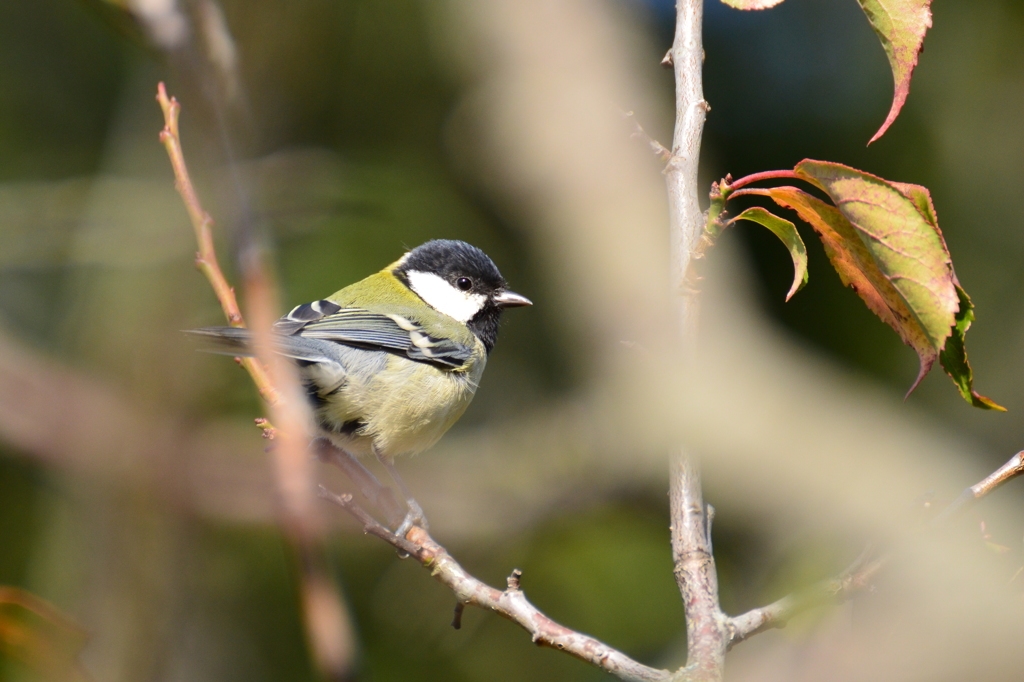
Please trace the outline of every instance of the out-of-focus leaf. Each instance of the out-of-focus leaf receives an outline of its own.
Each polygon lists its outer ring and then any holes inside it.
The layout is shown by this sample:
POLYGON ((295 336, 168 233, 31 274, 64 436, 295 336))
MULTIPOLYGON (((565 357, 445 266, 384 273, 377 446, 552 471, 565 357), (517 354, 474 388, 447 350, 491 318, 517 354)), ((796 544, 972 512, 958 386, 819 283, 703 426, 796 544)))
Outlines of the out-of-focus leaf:
POLYGON ((80 4, 100 18, 120 34, 132 40, 137 44, 145 46, 147 42, 128 0, 78 0, 80 4))
POLYGON ((757 223, 767 228, 779 238, 789 251, 794 265, 794 277, 791 287, 786 296, 787 301, 808 282, 806 247, 795 226, 792 222, 774 215, 760 207, 754 207, 746 210, 730 221, 747 220, 757 223))
POLYGON ((0 586, 0 655, 16 660, 48 679, 64 682, 84 682, 88 680, 77 659, 86 639, 84 631, 48 602, 20 588, 0 586))
POLYGON ((918 354, 920 361, 919 374, 910 390, 912 391, 931 368, 938 355, 938 350, 893 284, 879 268, 871 252, 860 238, 857 230, 839 210, 795 187, 776 187, 768 190, 770 197, 781 206, 795 210, 802 220, 811 225, 823 243, 827 255, 844 284, 851 287, 878 317, 896 331, 900 338, 918 354))
POLYGON ((940 364, 957 386, 963 398, 974 406, 984 409, 1005 411, 1005 408, 986 397, 979 394, 973 390, 973 374, 967 358, 964 342, 964 336, 974 319, 973 304, 965 291, 957 284, 956 289, 959 296, 960 307, 952 333, 940 355, 940 364))
POLYGON ((771 8, 781 3, 783 0, 722 0, 723 3, 734 8, 742 10, 759 10, 771 8))
POLYGON ((888 116, 880 128, 870 140, 869 144, 882 136, 898 115, 908 95, 913 71, 916 66, 926 32, 932 25, 930 8, 931 0, 857 0, 880 40, 888 58, 894 78, 894 97, 888 116))
POLYGON ((855 229, 860 240, 869 251, 877 267, 897 291, 936 351, 941 350, 951 331, 959 305, 959 299, 955 290, 952 263, 938 228, 918 209, 918 202, 907 197, 900 189, 883 179, 837 163, 803 160, 794 168, 796 174, 826 192, 843 215, 855 229))

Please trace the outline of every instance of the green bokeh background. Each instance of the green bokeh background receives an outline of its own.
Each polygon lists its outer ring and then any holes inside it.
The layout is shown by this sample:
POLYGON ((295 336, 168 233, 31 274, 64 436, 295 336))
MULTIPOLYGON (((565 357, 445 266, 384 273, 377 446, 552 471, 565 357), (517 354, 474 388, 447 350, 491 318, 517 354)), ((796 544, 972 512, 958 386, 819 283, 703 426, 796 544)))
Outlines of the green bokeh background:
MULTIPOLYGON (((185 146, 215 215, 230 215, 233 193, 216 169, 224 157, 194 81, 153 49, 116 7, 100 1, 39 0, 0 4, 0 325, 23 343, 115 386, 149 409, 181 415, 183 425, 215 417, 250 420, 260 406, 230 363, 196 356, 176 330, 217 322, 218 308, 190 262, 189 234, 156 133, 163 123, 151 95, 161 78, 185 101, 185 146), (113 240, 95 199, 98 192, 126 207, 124 220, 152 217, 181 224, 181 243, 147 231, 127 243, 113 240)), ((706 180, 792 166, 804 157, 841 161, 887 178, 929 186, 961 280, 978 307, 978 322, 967 338, 978 389, 1012 410, 1001 416, 969 409, 936 371, 910 400, 982 446, 995 464, 1020 447, 1024 255, 1019 200, 1024 174, 1024 6, 1017 0, 939 3, 905 111, 886 136, 868 149, 865 144, 888 112, 892 80, 882 51, 854 1, 789 0, 769 12, 744 14, 709 0, 707 7, 705 93, 711 105, 703 156, 706 180)), ((222 8, 239 49, 249 122, 236 124, 242 159, 272 159, 242 174, 274 246, 283 300, 289 305, 323 296, 395 259, 405 249, 433 237, 465 238, 491 254, 515 289, 543 302, 546 290, 515 218, 478 188, 450 158, 451 113, 470 84, 436 46, 436 12, 413 0, 224 1, 222 8)), ((114 619, 131 632, 115 660, 84 657, 97 680, 316 680, 303 637, 292 560, 279 532, 271 525, 233 524, 179 511, 140 491, 49 468, 0 441, 0 584, 26 586, 78 618, 114 619), (84 598, 104 578, 132 597, 98 607, 84 598)), ((656 665, 680 664, 685 654, 682 610, 672 578, 665 491, 641 489, 548 511, 522 533, 449 548, 477 576, 499 586, 513 566, 523 569, 529 597, 551 616, 656 665)), ((358 680, 598 680, 607 676, 569 658, 534 646, 513 624, 471 609, 460 632, 449 628, 452 597, 415 565, 363 535, 342 532, 330 546, 331 567, 344 589, 359 634, 358 680)), ((787 305, 782 302, 791 274, 787 255, 768 233, 746 226, 724 237, 748 258, 764 309, 797 338, 899 395, 917 374, 916 357, 840 283, 808 232, 811 283, 787 305)), ((458 429, 476 426, 573 389, 579 379, 560 323, 540 307, 507 320, 486 383, 458 429)), ((823 537, 798 537, 778 546, 758 535, 756 521, 720 512, 716 537, 725 606, 732 613, 778 595, 779 586, 826 574, 840 565, 841 550, 823 537)), ((666 4, 620 1, 645 36, 652 71, 671 39, 671 14, 666 4)), ((35 679, 19 665, 0 659, 0 680, 35 679)), ((667 102, 673 84, 667 71, 661 82, 667 102)), ((668 138, 664 123, 651 122, 653 134, 668 138)))

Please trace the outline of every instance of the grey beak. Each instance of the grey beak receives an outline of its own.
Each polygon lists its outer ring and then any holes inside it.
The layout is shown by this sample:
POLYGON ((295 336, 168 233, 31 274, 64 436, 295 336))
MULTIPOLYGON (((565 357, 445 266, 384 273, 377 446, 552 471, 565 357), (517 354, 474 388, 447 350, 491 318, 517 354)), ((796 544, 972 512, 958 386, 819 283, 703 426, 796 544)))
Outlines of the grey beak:
POLYGON ((529 306, 533 305, 531 301, 525 297, 516 293, 509 291, 504 291, 492 297, 494 302, 499 308, 529 306))

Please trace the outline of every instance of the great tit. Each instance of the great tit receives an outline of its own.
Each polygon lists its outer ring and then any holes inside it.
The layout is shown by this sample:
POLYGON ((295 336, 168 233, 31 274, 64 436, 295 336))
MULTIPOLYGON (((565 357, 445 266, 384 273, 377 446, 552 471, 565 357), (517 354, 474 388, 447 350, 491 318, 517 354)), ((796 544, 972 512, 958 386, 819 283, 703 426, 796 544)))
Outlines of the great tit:
MULTIPOLYGON (((474 395, 497 336, 500 315, 504 308, 533 305, 530 300, 509 290, 495 263, 481 250, 460 240, 432 240, 412 250, 377 273, 344 288, 325 299, 297 306, 274 324, 274 350, 296 362, 320 432, 337 447, 354 456, 374 454, 390 468, 395 456, 420 453, 435 444, 466 410, 474 395)), ((235 355, 252 355, 250 330, 228 327, 209 327, 192 332, 215 340, 215 351, 235 355)))

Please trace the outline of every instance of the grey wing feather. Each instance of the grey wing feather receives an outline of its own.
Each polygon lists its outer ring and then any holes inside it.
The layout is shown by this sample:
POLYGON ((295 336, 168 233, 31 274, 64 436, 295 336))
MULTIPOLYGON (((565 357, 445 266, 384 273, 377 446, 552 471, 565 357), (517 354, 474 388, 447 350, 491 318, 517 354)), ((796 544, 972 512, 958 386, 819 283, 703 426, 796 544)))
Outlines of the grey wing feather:
POLYGON ((472 355, 474 349, 453 340, 433 337, 415 323, 399 315, 389 315, 358 308, 345 308, 315 321, 306 323, 298 333, 301 337, 336 342, 371 349, 401 353, 412 359, 445 367, 461 367, 472 355))
MULTIPOLYGON (((326 341, 369 350, 380 350, 403 355, 411 359, 447 368, 460 368, 473 354, 472 348, 450 339, 433 337, 414 322, 398 315, 388 315, 359 308, 342 308, 332 302, 324 300, 298 306, 274 324, 274 351, 300 361, 317 362, 334 360, 326 341)), ((253 338, 250 330, 230 327, 212 327, 193 330, 189 333, 214 340, 214 352, 236 355, 252 355, 251 343, 253 338)))

